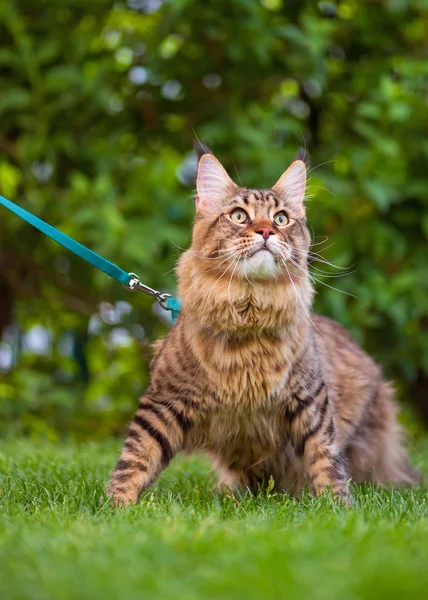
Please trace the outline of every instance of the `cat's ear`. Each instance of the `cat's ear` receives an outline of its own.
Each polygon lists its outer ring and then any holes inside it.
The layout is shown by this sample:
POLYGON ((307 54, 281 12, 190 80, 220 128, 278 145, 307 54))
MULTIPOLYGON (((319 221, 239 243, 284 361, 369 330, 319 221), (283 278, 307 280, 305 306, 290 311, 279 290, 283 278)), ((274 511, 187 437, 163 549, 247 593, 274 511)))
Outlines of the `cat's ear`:
POLYGON ((199 160, 196 188, 197 186, 196 208, 198 212, 204 213, 217 212, 221 209, 222 203, 225 197, 233 192, 235 185, 219 161, 211 154, 204 154, 199 160))
POLYGON ((295 160, 283 174, 272 188, 277 194, 285 200, 298 212, 300 211, 304 213, 304 203, 303 205, 306 187, 306 164, 301 160, 295 160))

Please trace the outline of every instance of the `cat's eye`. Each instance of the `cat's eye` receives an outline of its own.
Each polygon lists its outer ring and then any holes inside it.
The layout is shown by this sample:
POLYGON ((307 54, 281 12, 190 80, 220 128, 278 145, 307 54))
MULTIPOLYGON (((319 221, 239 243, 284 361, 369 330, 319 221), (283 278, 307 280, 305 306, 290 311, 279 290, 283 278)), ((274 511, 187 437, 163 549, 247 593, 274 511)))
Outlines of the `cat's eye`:
POLYGON ((287 216, 283 211, 276 213, 273 220, 274 220, 275 225, 282 227, 288 224, 289 220, 287 216))
POLYGON ((230 217, 232 221, 239 224, 243 224, 249 220, 249 218, 246 212, 242 209, 235 209, 230 213, 230 217))

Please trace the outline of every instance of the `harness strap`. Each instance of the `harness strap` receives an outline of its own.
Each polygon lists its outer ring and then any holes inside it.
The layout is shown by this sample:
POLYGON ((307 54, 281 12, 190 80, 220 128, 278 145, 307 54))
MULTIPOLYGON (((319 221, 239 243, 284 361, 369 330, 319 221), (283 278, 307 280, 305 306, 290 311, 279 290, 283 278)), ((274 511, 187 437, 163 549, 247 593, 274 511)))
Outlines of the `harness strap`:
POLYGON ((181 308, 181 304, 179 299, 173 298, 168 294, 162 293, 142 284, 138 276, 132 273, 127 272, 75 240, 16 204, 5 198, 0 195, 0 204, 56 242, 123 285, 130 291, 141 291, 157 299, 163 308, 171 311, 173 323, 175 321, 181 308))

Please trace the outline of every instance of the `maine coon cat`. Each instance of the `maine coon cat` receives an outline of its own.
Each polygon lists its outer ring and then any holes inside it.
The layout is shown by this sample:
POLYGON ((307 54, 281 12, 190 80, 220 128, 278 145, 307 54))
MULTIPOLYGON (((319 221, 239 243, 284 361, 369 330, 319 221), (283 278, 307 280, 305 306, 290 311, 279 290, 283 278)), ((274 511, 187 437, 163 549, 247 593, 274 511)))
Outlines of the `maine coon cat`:
POLYGON ((305 163, 296 159, 270 190, 249 189, 235 185, 214 155, 206 154, 200 158, 197 180, 196 214, 191 248, 182 255, 177 268, 179 293, 183 306, 181 314, 165 339, 157 343, 149 387, 141 399, 107 490, 117 504, 136 502, 142 490, 148 487, 178 451, 207 453, 220 473, 220 485, 255 489, 273 477, 275 488, 297 495, 306 485, 317 495, 327 488, 339 499, 349 501, 348 480, 411 485, 417 480, 401 441, 392 388, 383 378, 380 368, 337 322, 310 312, 313 295, 307 264, 310 241, 304 206, 306 171, 305 163))

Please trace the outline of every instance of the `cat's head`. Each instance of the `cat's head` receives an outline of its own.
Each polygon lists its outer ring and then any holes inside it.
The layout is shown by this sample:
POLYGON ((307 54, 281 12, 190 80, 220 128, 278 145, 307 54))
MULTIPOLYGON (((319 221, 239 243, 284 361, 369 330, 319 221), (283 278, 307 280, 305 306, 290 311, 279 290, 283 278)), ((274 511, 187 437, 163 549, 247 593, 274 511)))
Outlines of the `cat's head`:
POLYGON ((181 259, 178 270, 181 296, 189 297, 191 289, 192 297, 215 297, 219 306, 222 301, 228 302, 235 317, 248 298, 255 304, 267 307, 274 296, 282 296, 282 307, 286 290, 290 288, 294 296, 301 287, 306 307, 310 302, 312 295, 307 275, 307 256, 310 244, 310 238, 306 223, 304 200, 306 184, 306 165, 301 159, 294 161, 271 188, 262 190, 245 188, 235 184, 217 159, 211 154, 205 154, 200 158, 197 179, 196 211, 192 246, 181 259))
POLYGON ((200 158, 197 179, 196 216, 193 241, 193 248, 201 257, 205 256, 210 259, 212 269, 216 263, 223 268, 229 266, 235 270, 235 276, 250 280, 269 280, 287 277, 287 269, 293 267, 293 263, 300 265, 302 258, 306 258, 310 240, 306 225, 304 201, 306 181, 306 167, 303 161, 299 160, 294 161, 272 188, 264 190, 242 188, 235 184, 217 159, 211 154, 205 154, 200 158))

